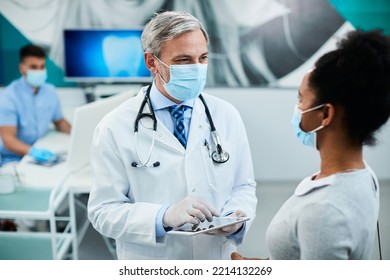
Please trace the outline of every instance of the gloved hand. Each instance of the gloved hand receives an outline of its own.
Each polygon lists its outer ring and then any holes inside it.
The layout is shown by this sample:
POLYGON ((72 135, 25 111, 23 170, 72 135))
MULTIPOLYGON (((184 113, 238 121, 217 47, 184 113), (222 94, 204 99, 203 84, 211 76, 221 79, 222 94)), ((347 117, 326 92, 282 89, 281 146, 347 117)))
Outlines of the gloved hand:
MULTIPOLYGON (((213 235, 217 235, 228 236, 234 233, 239 230, 242 226, 244 222, 240 223, 228 226, 218 229, 211 231, 207 234, 213 235)), ((240 209, 238 209, 233 213, 227 216, 228 217, 245 217, 247 216, 245 212, 240 209)))
POLYGON ((37 161, 40 162, 49 162, 54 160, 57 159, 58 156, 54 153, 48 150, 31 147, 28 154, 32 157, 37 161))
POLYGON ((170 206, 166 211, 163 218, 163 225, 166 227, 178 227, 186 223, 190 223, 196 225, 206 220, 205 219, 212 222, 213 216, 220 216, 216 209, 208 205, 204 202, 189 196, 170 206))

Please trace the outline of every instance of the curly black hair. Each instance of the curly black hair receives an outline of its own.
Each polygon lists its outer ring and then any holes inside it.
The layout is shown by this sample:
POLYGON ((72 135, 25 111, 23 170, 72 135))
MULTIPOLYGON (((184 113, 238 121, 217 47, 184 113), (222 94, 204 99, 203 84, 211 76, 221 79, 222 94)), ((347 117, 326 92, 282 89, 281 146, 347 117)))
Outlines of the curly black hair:
POLYGON ((376 142, 375 133, 382 125, 386 123, 390 115, 390 37, 383 34, 381 30, 366 31, 356 30, 348 33, 345 38, 338 42, 337 49, 325 54, 316 61, 315 67, 309 78, 309 86, 313 88, 317 94, 317 100, 318 104, 328 103, 340 105, 345 111, 345 122, 351 141, 354 143, 373 146, 376 142))

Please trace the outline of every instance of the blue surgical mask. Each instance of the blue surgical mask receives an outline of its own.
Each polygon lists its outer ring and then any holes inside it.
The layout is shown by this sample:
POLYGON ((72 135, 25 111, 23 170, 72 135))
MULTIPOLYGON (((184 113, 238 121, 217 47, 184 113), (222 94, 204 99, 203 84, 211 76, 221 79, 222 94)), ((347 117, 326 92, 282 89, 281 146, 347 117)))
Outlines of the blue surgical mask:
POLYGON ((45 70, 28 70, 27 72, 26 79, 28 84, 34 87, 39 87, 46 81, 47 77, 47 71, 45 70))
POLYGON ((291 124, 297 137, 301 142, 302 144, 316 148, 316 137, 317 133, 315 133, 324 127, 323 125, 322 125, 315 129, 308 132, 303 131, 300 126, 302 115, 303 114, 320 108, 325 106, 325 104, 324 104, 308 109, 304 111, 300 110, 297 104, 295 107, 293 116, 291 120, 291 124))
POLYGON ((161 75, 158 73, 165 89, 170 96, 177 100, 184 101, 190 100, 198 97, 203 90, 206 82, 207 74, 207 64, 195 64, 173 65, 169 66, 156 57, 162 64, 170 69, 170 80, 167 84, 164 80, 161 75))

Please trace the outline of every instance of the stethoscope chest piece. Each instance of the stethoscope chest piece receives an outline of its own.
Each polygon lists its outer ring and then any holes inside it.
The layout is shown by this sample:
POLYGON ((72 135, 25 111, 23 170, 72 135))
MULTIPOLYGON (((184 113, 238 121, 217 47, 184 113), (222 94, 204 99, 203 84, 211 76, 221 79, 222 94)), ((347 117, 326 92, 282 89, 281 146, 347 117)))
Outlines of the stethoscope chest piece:
POLYGON ((219 163, 224 163, 228 161, 230 156, 228 155, 230 154, 225 151, 217 152, 219 151, 214 151, 212 154, 212 158, 214 162, 219 163))

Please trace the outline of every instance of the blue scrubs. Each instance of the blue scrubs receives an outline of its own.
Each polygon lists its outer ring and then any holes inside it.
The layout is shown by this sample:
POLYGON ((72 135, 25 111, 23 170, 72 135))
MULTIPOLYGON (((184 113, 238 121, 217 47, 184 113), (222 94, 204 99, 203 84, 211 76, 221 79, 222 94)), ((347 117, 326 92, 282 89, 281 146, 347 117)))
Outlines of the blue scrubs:
MULTIPOLYGON (((63 116, 58 96, 53 85, 45 83, 41 86, 36 94, 34 94, 33 88, 26 83, 25 79, 22 77, 10 84, 0 95, 0 126, 13 126, 17 127, 17 138, 27 144, 31 145, 46 133, 50 124, 54 121, 60 120, 63 116)), ((2 140, 0 137, 0 166, 8 162, 21 160, 22 156, 13 153, 5 148, 2 140)))

